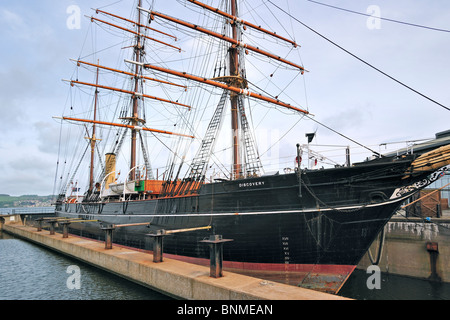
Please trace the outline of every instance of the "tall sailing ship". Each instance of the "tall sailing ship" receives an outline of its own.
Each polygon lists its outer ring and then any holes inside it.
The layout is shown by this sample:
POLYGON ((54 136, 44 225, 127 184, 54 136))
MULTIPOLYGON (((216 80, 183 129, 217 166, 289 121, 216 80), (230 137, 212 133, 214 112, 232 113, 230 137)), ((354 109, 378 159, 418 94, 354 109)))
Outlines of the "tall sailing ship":
MULTIPOLYGON (((311 169, 308 164, 310 157, 302 162, 304 145, 292 145, 295 156, 294 168, 273 173, 264 171, 252 123, 251 111, 260 108, 274 108, 297 119, 313 117, 308 110, 269 93, 247 77, 246 61, 251 58, 261 64, 270 63, 272 71, 270 82, 286 86, 286 79, 274 77, 279 70, 290 72, 292 80, 307 72, 303 66, 270 51, 278 45, 289 51, 299 50, 296 42, 265 27, 240 19, 238 0, 217 1, 220 7, 193 0, 180 1, 187 12, 199 14, 207 25, 195 24, 143 6, 139 0, 130 19, 98 8, 89 20, 101 30, 95 32, 122 36, 132 44, 121 42, 105 51, 117 50, 121 69, 101 61, 111 61, 112 53, 99 60, 97 54, 75 60, 77 71, 69 82, 72 89, 70 115, 60 116, 62 128, 68 124, 82 131, 81 143, 67 149, 74 153, 73 169, 69 170, 67 161, 58 165, 61 190, 56 206, 56 214, 63 217, 85 219, 85 223, 70 224, 71 232, 100 239, 104 236, 98 225, 130 225, 114 230, 114 241, 121 244, 146 249, 152 248, 148 234, 160 230, 190 229, 164 239, 164 254, 169 257, 200 264, 208 264, 209 248, 200 242, 213 233, 234 241, 225 244, 223 255, 225 269, 332 293, 337 293, 376 237, 404 200, 440 177, 450 163, 450 146, 445 144, 388 155, 374 153, 373 159, 351 165, 348 157, 345 165, 337 165, 329 168, 311 169), (225 117, 231 118, 231 167, 223 165, 215 152, 225 117), (81 92, 93 99, 88 111, 73 106, 74 96, 81 92), (271 50, 244 42, 244 35, 249 33, 257 40, 272 41, 271 50), (80 73, 88 71, 94 76, 95 81, 79 80, 80 73), (164 156, 168 162, 156 170, 152 168, 164 156), (172 130, 154 128, 171 122, 172 130), (205 115, 209 115, 206 130, 201 130, 205 115), (121 175, 121 158, 126 158, 126 167, 121 175), (197 150, 193 157, 188 154, 195 145, 197 150), (127 50, 131 51, 131 57, 121 55, 127 50), (86 161, 88 171, 81 169, 86 161), (195 52, 186 57, 188 50, 195 52), (82 190, 85 179, 86 189, 82 190)), ((252 64, 252 73, 261 70, 252 64)))

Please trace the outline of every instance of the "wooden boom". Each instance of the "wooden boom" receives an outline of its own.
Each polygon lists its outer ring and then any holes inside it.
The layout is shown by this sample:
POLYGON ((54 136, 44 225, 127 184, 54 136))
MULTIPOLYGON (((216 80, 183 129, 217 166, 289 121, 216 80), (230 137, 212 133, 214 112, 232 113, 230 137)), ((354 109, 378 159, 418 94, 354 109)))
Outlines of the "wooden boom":
POLYGON ((300 69, 303 74, 305 70, 304 67, 289 61, 278 56, 255 47, 226 36, 212 31, 194 24, 175 18, 169 16, 158 12, 152 11, 142 8, 137 8, 143 11, 150 13, 153 16, 157 16, 164 19, 168 20, 204 33, 226 41, 238 47, 242 47, 252 51, 266 56, 294 67, 300 69))
POLYGON ((133 24, 159 33, 167 36, 170 37, 174 38, 175 41, 177 41, 177 37, 174 36, 164 32, 157 29, 152 28, 146 25, 138 23, 138 22, 113 14, 99 9, 94 9, 98 15, 99 12, 116 18, 126 21, 133 24))
POLYGON ((296 42, 286 38, 279 35, 274 32, 267 30, 261 27, 247 21, 241 19, 226 12, 225 12, 213 7, 195 0, 187 0, 190 2, 218 14, 228 18, 235 22, 241 23, 241 24, 255 29, 265 33, 282 40, 287 42, 291 44, 296 48, 298 45, 296 42))
POLYGON ((188 74, 185 72, 181 72, 168 69, 148 64, 140 63, 134 61, 126 60, 124 61, 135 64, 140 64, 145 68, 163 72, 188 79, 207 84, 241 94, 278 105, 286 108, 300 112, 305 114, 309 114, 309 112, 305 110, 295 107, 291 105, 270 97, 264 96, 260 94, 254 93, 247 90, 236 87, 231 86, 220 82, 188 74))
POLYGON ((183 88, 187 91, 187 87, 182 85, 177 84, 167 81, 157 79, 145 76, 135 74, 135 73, 123 71, 108 67, 97 64, 86 62, 85 61, 70 59, 73 61, 77 62, 78 65, 83 64, 91 66, 102 69, 119 73, 148 80, 157 82, 183 88))
POLYGON ((78 84, 87 86, 91 86, 108 90, 120 92, 142 97, 160 101, 186 107, 190 110, 192 106, 190 106, 176 102, 169 100, 149 95, 141 93, 131 91, 107 86, 89 83, 79 81, 71 80, 62 80, 65 81, 70 82, 73 87, 74 84, 78 84))
POLYGON ((126 128, 136 130, 141 130, 150 132, 161 133, 171 135, 181 136, 183 137, 196 138, 193 136, 177 133, 161 130, 144 127, 135 126, 117 123, 108 122, 91 120, 87 119, 74 118, 70 117, 53 117, 56 119, 60 119, 68 121, 75 121, 79 122, 95 124, 111 126, 126 128))
POLYGON ((145 38, 164 45, 171 47, 178 50, 180 52, 181 52, 181 48, 177 47, 172 45, 156 39, 137 32, 120 26, 114 24, 103 20, 92 17, 90 17, 91 21, 97 21, 111 26, 128 32, 145 38))

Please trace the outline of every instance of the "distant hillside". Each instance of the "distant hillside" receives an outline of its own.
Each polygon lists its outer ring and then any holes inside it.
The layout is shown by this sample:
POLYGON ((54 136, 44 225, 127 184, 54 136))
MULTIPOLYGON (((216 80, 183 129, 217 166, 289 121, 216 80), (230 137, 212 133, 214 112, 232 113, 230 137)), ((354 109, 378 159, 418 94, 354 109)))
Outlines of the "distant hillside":
POLYGON ((0 208, 26 207, 36 207, 51 206, 54 196, 49 195, 49 196, 28 195, 16 196, 12 196, 5 194, 0 194, 0 208))

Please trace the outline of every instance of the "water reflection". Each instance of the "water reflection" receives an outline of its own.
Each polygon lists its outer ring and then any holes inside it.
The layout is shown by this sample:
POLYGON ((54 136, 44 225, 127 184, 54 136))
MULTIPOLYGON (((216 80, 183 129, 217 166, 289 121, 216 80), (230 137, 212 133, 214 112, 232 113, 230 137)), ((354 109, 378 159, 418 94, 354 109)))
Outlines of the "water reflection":
POLYGON ((0 300, 168 300, 169 298, 154 291, 128 281, 116 276, 75 260, 11 236, 5 233, 0 232, 0 300), (75 273, 68 272, 68 267, 74 265, 79 266, 81 286, 79 290, 75 289, 71 290, 67 284, 68 278, 75 273))

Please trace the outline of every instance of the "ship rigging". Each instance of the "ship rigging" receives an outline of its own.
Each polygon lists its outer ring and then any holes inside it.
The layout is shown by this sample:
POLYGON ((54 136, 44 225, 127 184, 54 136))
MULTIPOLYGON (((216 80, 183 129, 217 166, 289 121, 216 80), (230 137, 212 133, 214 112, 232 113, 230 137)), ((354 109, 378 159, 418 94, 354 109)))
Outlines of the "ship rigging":
MULTIPOLYGON (((71 90, 87 95, 94 103, 82 103, 81 109, 75 109, 72 99, 69 114, 61 115, 62 124, 78 124, 84 140, 73 148, 68 135, 67 150, 74 154, 73 170, 61 172, 61 192, 56 204, 57 216, 85 219, 86 223, 73 225, 72 232, 96 238, 104 236, 95 220, 107 225, 136 224, 133 228, 120 228, 115 235, 116 241, 125 245, 149 249, 145 235, 150 231, 184 229, 197 230, 166 239, 165 252, 174 258, 201 264, 207 263, 209 252, 200 243, 208 230, 234 240, 224 250, 224 267, 237 272, 270 275, 280 281, 328 292, 337 293, 380 231, 406 199, 439 178, 450 166, 450 146, 447 139, 424 145, 412 152, 382 155, 373 151, 374 158, 358 163, 350 163, 349 147, 345 148, 345 166, 332 163, 332 167, 317 169, 319 160, 323 165, 329 158, 312 151, 309 145, 315 134, 307 134, 308 144, 290 147, 296 154, 280 174, 279 161, 275 172, 268 171, 259 147, 265 132, 257 134, 255 129, 266 116, 272 127, 291 130, 303 119, 314 119, 307 106, 297 103, 298 87, 293 84, 308 72, 296 59, 300 47, 295 40, 241 18, 239 0, 227 0, 216 6, 194 0, 178 0, 201 17, 194 23, 171 15, 180 12, 161 13, 152 5, 147 10, 139 0, 133 8, 133 19, 98 8, 89 20, 103 32, 98 38, 103 41, 117 35, 127 39, 74 61, 77 70, 68 82, 71 90), (77 175, 88 178, 86 192, 80 196, 77 175), (293 126, 272 116, 269 111, 279 112, 292 120, 293 126), (87 72, 95 76, 94 82, 79 78, 87 72), (87 153, 91 156, 87 164, 81 165, 87 153), (231 160, 224 160, 226 152, 231 160), (261 116, 260 109, 268 111, 261 116), (124 56, 129 49, 132 55, 124 56)), ((275 135, 265 150, 270 149, 284 137, 275 135)))
MULTIPOLYGON (((230 180, 263 174, 263 168, 255 138, 248 115, 249 110, 245 105, 249 98, 258 100, 302 114, 310 114, 307 110, 263 93, 252 91, 246 76, 245 57, 250 51, 255 54, 278 62, 286 67, 297 69, 301 75, 306 71, 304 67, 258 47, 244 43, 242 36, 247 27, 295 48, 300 47, 295 41, 239 18, 238 7, 236 1, 230 1, 229 6, 230 13, 197 1, 188 1, 194 5, 213 13, 217 19, 222 19, 228 31, 220 33, 153 10, 148 10, 141 7, 142 3, 138 1, 136 19, 132 20, 100 9, 95 9, 95 14, 116 20, 111 22, 93 16, 89 17, 91 22, 104 28, 121 31, 134 37, 133 50, 133 59, 124 59, 130 71, 119 69, 80 59, 71 59, 77 66, 97 70, 96 83, 77 80, 65 80, 73 87, 92 87, 95 91, 94 109, 96 110, 99 90, 120 93, 130 97, 130 109, 127 116, 120 117, 121 122, 98 120, 94 110, 94 119, 89 119, 70 116, 54 117, 67 121, 91 124, 94 135, 96 126, 107 126, 127 129, 131 132, 130 141, 129 173, 128 180, 133 181, 137 179, 136 168, 145 166, 145 176, 154 177, 146 146, 141 142, 145 165, 140 166, 137 162, 138 138, 143 136, 141 132, 148 132, 195 139, 192 128, 190 133, 179 133, 147 127, 146 120, 139 114, 145 110, 144 106, 145 100, 156 100, 175 107, 183 107, 190 111, 194 107, 174 99, 161 97, 145 92, 145 82, 154 82, 164 85, 182 88, 187 92, 189 86, 198 86, 194 82, 223 90, 212 119, 203 137, 198 151, 190 164, 183 160, 180 165, 188 166, 186 180, 198 182, 197 187, 204 182, 208 166, 226 113, 231 110, 232 167, 223 176, 230 180), (156 18, 175 24, 179 28, 192 29, 209 37, 219 39, 229 45, 224 47, 219 69, 214 68, 214 75, 208 78, 146 62, 145 45, 149 42, 158 44, 181 53, 182 48, 148 35, 149 31, 177 42, 178 38, 170 33, 149 26, 156 18), (126 89, 99 83, 98 76, 99 71, 128 76, 131 82, 126 89), (176 83, 178 77, 187 80, 186 84, 176 83), (115 21, 123 22, 129 26, 120 26, 115 21), (148 76, 146 71, 154 72, 154 77, 148 76), (162 79, 172 77, 170 81, 162 79), (229 103, 229 110, 225 107, 229 103)), ((173 161, 165 175, 168 184, 174 183, 169 179, 179 180, 179 173, 174 176, 175 161, 187 157, 174 150, 180 147, 172 149, 173 161)), ((91 142, 90 173, 88 194, 91 195, 94 189, 94 164, 96 140, 92 135, 91 142)), ((109 154, 116 154, 120 150, 126 134, 124 129, 121 137, 109 154)), ((97 178, 97 185, 110 173, 102 170, 97 178)), ((71 179, 66 184, 66 191, 75 182, 71 179)), ((105 162, 99 157, 99 166, 105 168, 105 162)), ((200 109, 198 104, 194 108, 200 109)))

